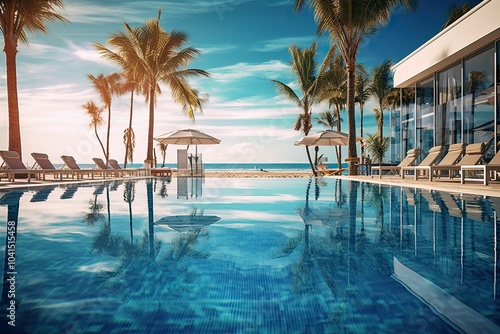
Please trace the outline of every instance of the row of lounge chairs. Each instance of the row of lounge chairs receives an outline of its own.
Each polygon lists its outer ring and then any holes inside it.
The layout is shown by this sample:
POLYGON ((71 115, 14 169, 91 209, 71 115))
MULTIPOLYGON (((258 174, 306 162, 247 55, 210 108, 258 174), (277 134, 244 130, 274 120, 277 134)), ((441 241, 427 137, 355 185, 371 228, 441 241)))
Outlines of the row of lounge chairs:
POLYGON ((14 182, 16 175, 22 175, 30 182, 32 178, 45 180, 47 175, 51 175, 62 180, 64 176, 74 178, 78 180, 83 179, 85 175, 93 180, 95 175, 105 178, 107 176, 123 177, 124 176, 139 176, 142 174, 146 175, 146 169, 129 169, 122 169, 116 160, 110 158, 109 162, 110 168, 108 168, 103 160, 99 158, 93 158, 95 164, 94 168, 90 169, 81 168, 77 163, 74 157, 66 155, 61 156, 63 163, 62 168, 56 168, 49 158, 47 154, 41 153, 33 153, 31 154, 35 162, 32 168, 28 169, 16 151, 0 151, 0 156, 3 160, 0 170, 0 181, 2 177, 2 174, 6 175, 8 180, 14 182))
MULTIPOLYGON (((437 164, 436 162, 445 151, 445 146, 436 146, 430 149, 426 157, 416 166, 414 164, 421 152, 418 148, 407 151, 407 155, 398 166, 372 166, 372 177, 377 174, 381 178, 384 171, 391 173, 397 173, 403 178, 412 173, 415 179, 426 178, 430 181, 437 177, 442 177, 444 171, 450 179, 459 174, 462 184, 468 181, 481 181, 484 185, 488 185, 489 181, 493 179, 497 179, 497 172, 500 172, 500 151, 487 163, 483 160, 491 142, 481 142, 483 143, 465 144, 454 144, 450 145, 444 157, 437 164)), ((500 146, 500 141, 497 145, 500 146)))

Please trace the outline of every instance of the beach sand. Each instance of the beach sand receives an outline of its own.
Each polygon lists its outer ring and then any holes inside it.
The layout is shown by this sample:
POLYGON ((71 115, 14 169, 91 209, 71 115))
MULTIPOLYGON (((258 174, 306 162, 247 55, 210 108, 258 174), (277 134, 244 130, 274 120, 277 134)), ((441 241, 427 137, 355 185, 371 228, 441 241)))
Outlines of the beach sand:
MULTIPOLYGON (((308 178, 314 175, 309 171, 205 171, 205 177, 210 178, 308 178)), ((174 178, 177 173, 173 173, 174 178)))

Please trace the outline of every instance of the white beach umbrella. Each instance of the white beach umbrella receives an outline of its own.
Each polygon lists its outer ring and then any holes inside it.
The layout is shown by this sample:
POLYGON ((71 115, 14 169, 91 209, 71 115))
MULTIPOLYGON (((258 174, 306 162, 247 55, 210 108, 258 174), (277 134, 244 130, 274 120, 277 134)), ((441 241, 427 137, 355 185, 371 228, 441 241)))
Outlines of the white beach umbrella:
POLYGON ((215 144, 219 144, 221 140, 211 136, 198 130, 192 129, 183 129, 169 132, 154 138, 158 142, 163 144, 186 145, 198 145, 215 144))
MULTIPOLYGON (((329 146, 344 145, 348 145, 348 134, 343 132, 332 130, 325 130, 309 135, 305 136, 295 143, 296 146, 302 145, 313 146, 329 146)), ((363 139, 360 137, 356 137, 356 141, 360 141, 363 139)))

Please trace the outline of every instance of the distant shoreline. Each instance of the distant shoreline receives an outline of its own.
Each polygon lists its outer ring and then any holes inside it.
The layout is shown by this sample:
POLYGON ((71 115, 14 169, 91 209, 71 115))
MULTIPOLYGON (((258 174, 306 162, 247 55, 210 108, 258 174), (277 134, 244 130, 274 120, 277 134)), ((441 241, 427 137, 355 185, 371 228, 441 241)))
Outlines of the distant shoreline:
MULTIPOLYGON (((274 170, 266 171, 212 171, 206 170, 204 176, 207 178, 308 178, 313 176, 313 173, 310 171, 278 171, 274 170)), ((176 176, 175 171, 172 175, 176 176)))

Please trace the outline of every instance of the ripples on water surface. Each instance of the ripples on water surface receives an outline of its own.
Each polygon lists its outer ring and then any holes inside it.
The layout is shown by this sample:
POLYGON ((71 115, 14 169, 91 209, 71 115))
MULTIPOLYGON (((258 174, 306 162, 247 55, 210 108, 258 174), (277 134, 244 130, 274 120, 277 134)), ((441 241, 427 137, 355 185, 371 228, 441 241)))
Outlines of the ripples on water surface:
POLYGON ((500 201, 496 198, 435 192, 330 179, 175 179, 171 180, 124 180, 102 183, 0 191, 0 210, 3 281, 1 331, 10 330, 7 306, 15 302, 15 330, 28 333, 341 333, 500 333, 500 312, 497 291, 497 250, 500 201), (17 228, 15 243, 15 285, 10 284, 9 248, 10 225, 17 228), (8 296, 14 287, 15 299, 8 296))

